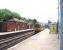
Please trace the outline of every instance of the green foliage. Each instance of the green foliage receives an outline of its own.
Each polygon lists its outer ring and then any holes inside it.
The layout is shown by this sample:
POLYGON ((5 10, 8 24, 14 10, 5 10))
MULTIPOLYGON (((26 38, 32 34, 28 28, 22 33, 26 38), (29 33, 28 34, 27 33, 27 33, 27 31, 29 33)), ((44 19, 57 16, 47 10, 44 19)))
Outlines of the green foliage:
POLYGON ((32 24, 32 20, 31 19, 27 19, 27 23, 32 24))
POLYGON ((20 15, 7 9, 0 9, 0 21, 4 21, 12 18, 16 18, 20 19, 21 18, 20 15))
POLYGON ((33 24, 36 24, 37 22, 37 20, 35 19, 33 19, 33 24))
POLYGON ((36 19, 35 19, 27 19, 27 23, 34 25, 39 23, 38 22, 36 19))

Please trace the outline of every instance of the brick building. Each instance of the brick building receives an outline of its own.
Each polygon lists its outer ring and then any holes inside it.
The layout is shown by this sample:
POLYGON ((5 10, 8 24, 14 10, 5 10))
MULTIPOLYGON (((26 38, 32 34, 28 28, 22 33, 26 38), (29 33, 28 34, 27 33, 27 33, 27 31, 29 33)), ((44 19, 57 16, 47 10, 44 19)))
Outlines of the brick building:
POLYGON ((15 18, 2 22, 0 22, 0 32, 6 32, 15 31, 27 29, 29 28, 29 25, 22 20, 19 20, 15 18))

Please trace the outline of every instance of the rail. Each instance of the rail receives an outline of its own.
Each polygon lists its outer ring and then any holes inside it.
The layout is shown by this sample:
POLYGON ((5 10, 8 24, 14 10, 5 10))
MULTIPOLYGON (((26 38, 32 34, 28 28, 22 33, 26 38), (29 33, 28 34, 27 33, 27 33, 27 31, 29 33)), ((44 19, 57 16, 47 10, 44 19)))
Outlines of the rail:
POLYGON ((16 31, 10 32, 6 32, 0 33, 0 50, 5 50, 13 46, 22 41, 31 36, 35 34, 33 29, 28 29, 24 30, 16 31))

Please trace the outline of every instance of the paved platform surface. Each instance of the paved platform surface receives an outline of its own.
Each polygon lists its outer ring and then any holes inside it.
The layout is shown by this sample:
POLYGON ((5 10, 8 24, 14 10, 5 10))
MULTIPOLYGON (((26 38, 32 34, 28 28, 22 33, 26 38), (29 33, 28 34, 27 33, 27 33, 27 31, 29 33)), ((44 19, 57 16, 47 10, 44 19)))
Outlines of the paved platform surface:
POLYGON ((23 41, 12 47, 6 50, 59 50, 59 44, 58 35, 56 34, 49 34, 49 29, 44 29, 46 30, 42 31, 35 35, 23 41))

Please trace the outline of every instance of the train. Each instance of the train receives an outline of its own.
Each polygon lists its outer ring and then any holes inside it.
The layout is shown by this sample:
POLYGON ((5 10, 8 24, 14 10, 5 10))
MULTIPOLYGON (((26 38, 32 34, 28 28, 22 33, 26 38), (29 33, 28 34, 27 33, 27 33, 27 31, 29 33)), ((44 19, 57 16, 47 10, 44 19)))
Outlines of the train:
POLYGON ((37 33, 43 30, 43 26, 39 24, 35 24, 33 30, 34 28, 35 33, 37 33))

